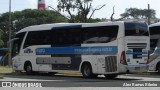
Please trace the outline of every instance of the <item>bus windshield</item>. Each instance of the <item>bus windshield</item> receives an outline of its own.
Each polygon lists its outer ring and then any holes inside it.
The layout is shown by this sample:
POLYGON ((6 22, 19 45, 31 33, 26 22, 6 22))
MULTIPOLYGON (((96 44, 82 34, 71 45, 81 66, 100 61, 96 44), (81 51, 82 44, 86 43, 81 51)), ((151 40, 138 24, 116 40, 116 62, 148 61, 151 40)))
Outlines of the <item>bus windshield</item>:
POLYGON ((149 32, 147 24, 140 22, 126 22, 125 25, 125 36, 149 36, 149 32))
POLYGON ((14 37, 16 38, 18 38, 13 41, 12 50, 12 57, 13 57, 19 53, 22 42, 24 37, 25 33, 22 33, 18 34, 14 37))
POLYGON ((149 28, 150 32, 150 43, 151 51, 153 52, 156 46, 159 47, 160 47, 160 26, 153 26, 155 27, 151 27, 149 28))

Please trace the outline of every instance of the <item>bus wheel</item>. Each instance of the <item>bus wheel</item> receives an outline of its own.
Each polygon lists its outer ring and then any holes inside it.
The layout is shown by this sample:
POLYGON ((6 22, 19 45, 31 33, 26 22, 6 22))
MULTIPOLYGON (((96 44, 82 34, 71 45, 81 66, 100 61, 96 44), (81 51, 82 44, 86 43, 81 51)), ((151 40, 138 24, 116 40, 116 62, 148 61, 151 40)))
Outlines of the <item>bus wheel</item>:
POLYGON ((25 66, 24 67, 27 75, 32 75, 33 74, 32 67, 31 63, 25 63, 25 66))
POLYGON ((82 71, 81 71, 84 78, 91 78, 93 76, 92 69, 90 64, 87 63, 82 66, 82 71))
POLYGON ((113 79, 117 77, 117 75, 115 74, 106 74, 108 75, 104 75, 106 79, 113 79))
POLYGON ((157 68, 158 74, 160 74, 160 63, 158 63, 157 68))

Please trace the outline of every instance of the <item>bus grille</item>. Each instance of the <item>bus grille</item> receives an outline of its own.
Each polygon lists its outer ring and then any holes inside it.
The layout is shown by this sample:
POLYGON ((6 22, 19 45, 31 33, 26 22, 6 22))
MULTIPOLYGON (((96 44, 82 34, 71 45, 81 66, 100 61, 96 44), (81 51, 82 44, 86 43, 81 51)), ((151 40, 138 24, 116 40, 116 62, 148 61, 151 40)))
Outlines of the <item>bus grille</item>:
POLYGON ((128 43, 127 45, 128 49, 132 49, 137 48, 145 49, 147 47, 147 43, 128 43))
POLYGON ((109 57, 105 57, 105 68, 106 72, 116 72, 117 70, 117 57, 115 56, 107 56, 109 57))

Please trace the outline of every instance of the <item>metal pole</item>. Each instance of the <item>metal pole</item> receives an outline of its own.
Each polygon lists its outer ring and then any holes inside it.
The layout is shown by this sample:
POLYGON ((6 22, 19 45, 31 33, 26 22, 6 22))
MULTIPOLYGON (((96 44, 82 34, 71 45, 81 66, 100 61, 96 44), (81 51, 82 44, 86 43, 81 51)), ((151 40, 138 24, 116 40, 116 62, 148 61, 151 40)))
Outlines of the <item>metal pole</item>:
POLYGON ((9 51, 8 58, 8 64, 10 67, 11 63, 10 60, 11 62, 11 42, 10 44, 11 38, 11 0, 9 0, 9 44, 8 42, 9 46, 8 44, 9 51))
POLYGON ((150 21, 151 15, 150 8, 150 4, 148 4, 148 24, 149 26, 151 22, 150 21))

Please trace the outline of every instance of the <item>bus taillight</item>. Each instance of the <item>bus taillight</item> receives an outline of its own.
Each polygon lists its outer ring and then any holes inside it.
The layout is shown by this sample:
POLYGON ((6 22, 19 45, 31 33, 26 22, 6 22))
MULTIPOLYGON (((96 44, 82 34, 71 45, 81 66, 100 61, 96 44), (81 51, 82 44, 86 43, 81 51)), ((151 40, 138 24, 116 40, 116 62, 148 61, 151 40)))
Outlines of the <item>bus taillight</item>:
POLYGON ((125 54, 125 51, 122 51, 120 61, 121 64, 126 65, 127 65, 125 54))

